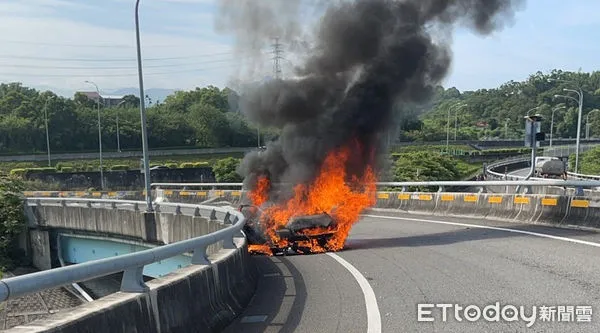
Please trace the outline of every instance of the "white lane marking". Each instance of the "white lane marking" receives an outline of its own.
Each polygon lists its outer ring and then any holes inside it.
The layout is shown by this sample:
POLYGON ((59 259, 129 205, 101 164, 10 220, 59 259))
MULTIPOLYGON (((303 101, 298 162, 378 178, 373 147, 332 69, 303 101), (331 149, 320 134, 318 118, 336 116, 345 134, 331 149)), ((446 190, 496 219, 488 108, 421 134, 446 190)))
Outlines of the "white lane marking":
POLYGON ((351 264, 336 254, 328 252, 327 255, 328 255, 337 261, 343 266, 352 274, 359 285, 363 293, 366 305, 367 319, 367 333, 381 333, 381 318, 375 294, 366 278, 351 264))
POLYGON ((367 214, 363 214, 362 216, 375 218, 380 219, 388 219, 403 220, 421 222, 441 224, 460 226, 484 229, 488 229, 493 230, 509 232, 523 234, 568 242, 585 245, 596 247, 600 247, 600 243, 592 242, 571 238, 542 233, 521 230, 499 227, 487 226, 472 224, 453 222, 426 219, 410 218, 390 216, 384 216, 367 214))

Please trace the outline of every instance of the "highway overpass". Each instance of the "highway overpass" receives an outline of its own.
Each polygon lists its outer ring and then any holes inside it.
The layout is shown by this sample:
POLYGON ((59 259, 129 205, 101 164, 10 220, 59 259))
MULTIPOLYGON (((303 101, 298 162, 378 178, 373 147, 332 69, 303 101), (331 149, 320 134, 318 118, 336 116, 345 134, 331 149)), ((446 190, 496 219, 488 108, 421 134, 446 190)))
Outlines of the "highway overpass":
MULTIPOLYGON (((432 192, 422 193, 379 191, 375 208, 365 212, 352 231, 344 251, 329 254, 264 257, 245 255, 243 239, 236 238, 235 248, 211 247, 210 264, 197 262, 146 283, 149 289, 136 291, 126 286, 126 290, 83 305, 68 313, 56 313, 50 317, 13 328, 10 332, 74 332, 88 326, 99 332, 119 332, 132 327, 145 332, 194 331, 193 327, 216 328, 229 332, 456 332, 527 331, 527 324, 534 321, 531 332, 598 332, 600 323, 594 316, 600 302, 599 274, 600 234, 600 199, 559 195, 530 195, 432 192), (488 321, 481 317, 474 321, 463 311, 468 305, 471 314, 497 302, 500 310, 523 307, 528 318, 536 305, 535 316, 529 319, 488 321), (216 276, 231 278, 232 293, 218 283, 206 288, 216 276), (220 309, 223 320, 205 326, 206 318, 215 316, 214 309, 220 309), (455 320, 455 304, 464 308, 457 312, 462 321, 455 320), (447 311, 447 322, 441 318, 444 307, 447 311), (205 300, 212 310, 201 307, 205 300), (554 316, 548 322, 542 314, 554 316), (251 293, 238 296, 243 289, 251 293)), ((234 204, 244 197, 244 191, 189 187, 185 189, 163 187, 154 193, 160 197, 159 210, 149 221, 143 211, 143 202, 101 198, 106 192, 89 199, 59 198, 61 193, 26 193, 37 198, 28 200, 41 225, 31 227, 37 232, 55 229, 75 234, 93 232, 108 238, 136 238, 143 243, 163 242, 163 249, 236 225, 231 216, 212 214, 209 206, 197 206, 208 199, 225 200, 234 204), (228 223, 215 222, 213 229, 194 228, 214 220, 228 223)), ((13 300, 10 291, 27 292, 19 288, 25 282, 5 279, 0 284, 0 296, 13 300)), ((169 253, 174 256, 188 251, 190 246, 169 253)), ((99 269, 95 261, 72 266, 88 265, 99 269)))

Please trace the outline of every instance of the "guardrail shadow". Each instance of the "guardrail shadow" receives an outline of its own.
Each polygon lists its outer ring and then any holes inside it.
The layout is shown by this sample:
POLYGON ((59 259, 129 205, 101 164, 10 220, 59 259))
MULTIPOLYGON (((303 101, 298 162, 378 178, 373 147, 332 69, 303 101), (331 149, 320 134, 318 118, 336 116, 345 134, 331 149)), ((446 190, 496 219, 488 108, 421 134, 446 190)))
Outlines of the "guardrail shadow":
MULTIPOLYGON (((349 238, 343 251, 348 251, 364 249, 389 248, 412 247, 447 245, 464 242, 468 242, 495 239, 523 237, 536 237, 536 236, 513 232, 481 228, 465 227, 461 227, 464 229, 421 235, 397 237, 375 238, 349 238)), ((589 230, 582 230, 559 228, 553 228, 548 226, 526 225, 511 225, 510 229, 530 232, 550 234, 555 236, 577 238, 584 238, 587 236, 598 236, 600 239, 600 232, 589 230)))
POLYGON ((259 279, 255 295, 242 314, 228 327, 222 332, 227 333, 236 333, 241 332, 248 333, 272 331, 276 331, 281 333, 294 332, 301 320, 307 297, 307 293, 305 283, 301 273, 285 257, 275 256, 271 257, 261 256, 251 256, 259 272, 259 279))

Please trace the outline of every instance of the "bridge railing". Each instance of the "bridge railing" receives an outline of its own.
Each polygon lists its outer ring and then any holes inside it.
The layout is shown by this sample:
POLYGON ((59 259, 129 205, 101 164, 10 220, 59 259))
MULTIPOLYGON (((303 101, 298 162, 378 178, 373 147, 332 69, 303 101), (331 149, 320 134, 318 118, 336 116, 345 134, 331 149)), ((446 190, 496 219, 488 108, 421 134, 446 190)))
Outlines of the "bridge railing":
POLYGON ((582 174, 578 173, 568 172, 568 176, 575 178, 586 180, 600 180, 600 176, 598 175, 592 175, 582 174))
MULTIPOLYGON (((143 272, 144 266, 182 254, 192 252, 191 265, 205 265, 210 264, 207 254, 207 247, 222 240, 224 249, 235 249, 234 237, 241 234, 241 230, 246 220, 241 213, 231 209, 193 204, 169 203, 160 203, 156 208, 162 212, 169 212, 193 216, 206 216, 230 226, 206 235, 133 253, 78 264, 4 279, 0 280, 0 302, 48 289, 112 274, 122 272, 121 290, 127 292, 143 292, 149 289, 143 281, 143 272)), ((75 206, 84 204, 90 207, 118 209, 137 209, 145 204, 143 201, 67 198, 26 198, 27 205, 52 205, 75 206)))

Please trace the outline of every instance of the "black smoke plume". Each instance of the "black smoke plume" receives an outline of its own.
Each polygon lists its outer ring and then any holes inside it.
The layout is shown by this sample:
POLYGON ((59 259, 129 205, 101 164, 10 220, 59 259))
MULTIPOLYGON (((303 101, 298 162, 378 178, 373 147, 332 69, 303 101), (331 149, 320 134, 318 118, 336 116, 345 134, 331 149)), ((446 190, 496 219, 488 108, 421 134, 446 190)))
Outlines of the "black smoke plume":
MULTIPOLYGON (((268 143, 266 151, 247 154, 240 168, 250 189, 259 175, 268 175, 272 183, 294 184, 310 182, 315 176, 327 153, 336 148, 358 141, 360 149, 354 149, 348 172, 359 173, 381 149, 382 136, 393 119, 397 105, 425 102, 447 74, 451 64, 449 33, 456 26, 468 27, 481 34, 487 34, 497 29, 510 20, 522 1, 514 0, 341 0, 313 1, 310 8, 322 10, 308 55, 302 65, 296 68, 294 78, 271 81, 246 91, 239 105, 249 118, 261 126, 277 127, 282 131, 277 141, 268 143)), ((299 23, 307 13, 306 1, 294 0, 221 0, 221 12, 218 20, 221 31, 235 32, 239 46, 263 47, 274 36, 296 43, 306 37, 299 23)))

